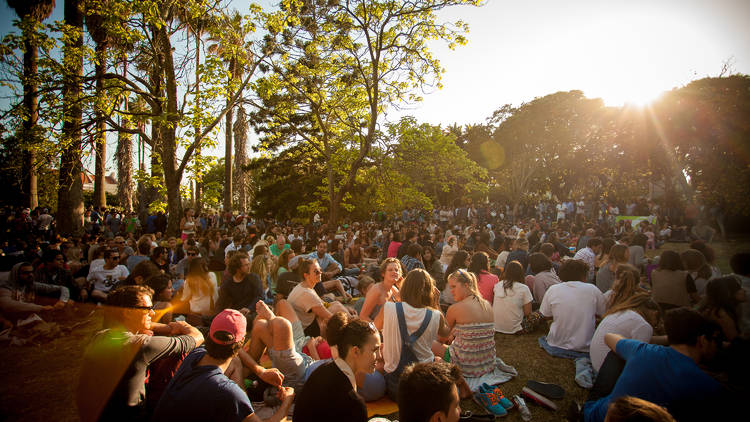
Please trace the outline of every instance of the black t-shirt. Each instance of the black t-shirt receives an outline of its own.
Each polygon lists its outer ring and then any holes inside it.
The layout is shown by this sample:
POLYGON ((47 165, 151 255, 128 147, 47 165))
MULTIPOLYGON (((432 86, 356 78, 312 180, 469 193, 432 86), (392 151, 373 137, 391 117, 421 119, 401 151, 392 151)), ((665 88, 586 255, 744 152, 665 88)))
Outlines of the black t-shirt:
POLYGON ((332 360, 313 371, 296 398, 293 418, 293 422, 318 421, 367 421, 367 411, 365 403, 361 396, 354 390, 348 378, 332 360))
POLYGON ((263 289, 261 281, 257 275, 250 273, 239 283, 235 282, 233 278, 231 278, 222 283, 219 292, 219 297, 216 306, 216 311, 219 312, 227 308, 238 310, 244 308, 254 311, 257 301, 262 299, 263 295, 263 289))

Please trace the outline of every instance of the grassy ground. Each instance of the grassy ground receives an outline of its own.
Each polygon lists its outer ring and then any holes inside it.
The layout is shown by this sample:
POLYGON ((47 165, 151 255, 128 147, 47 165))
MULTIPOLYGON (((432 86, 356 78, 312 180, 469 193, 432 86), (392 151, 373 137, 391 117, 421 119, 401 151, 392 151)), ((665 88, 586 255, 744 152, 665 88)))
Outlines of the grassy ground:
MULTIPOLYGON (((78 327, 68 334, 40 346, 14 346, 0 345, 0 380, 0 421, 12 420, 35 421, 40 420, 77 421, 75 395, 83 348, 92 334, 101 327, 101 319, 95 318, 88 323, 78 327)), ((545 330, 534 334, 511 336, 496 334, 497 353, 504 361, 517 369, 519 376, 500 386, 507 397, 520 393, 526 382, 531 379, 559 384, 567 391, 564 399, 556 401, 560 410, 553 412, 528 402, 534 421, 558 421, 563 419, 570 400, 584 401, 587 391, 577 386, 573 379, 575 370, 573 361, 550 357, 538 346, 537 339, 545 330)), ((750 240, 711 244, 717 255, 717 264, 723 273, 730 273, 728 259, 734 252, 750 250, 750 240)), ((469 399, 461 403, 463 409, 479 413, 485 412, 469 399)), ((684 250, 688 245, 683 243, 665 245, 662 249, 684 250)), ((514 410, 504 419, 510 421, 521 420, 520 413, 514 410)), ((660 249, 646 253, 652 257, 659 254, 660 249)), ((84 316, 88 313, 82 310, 78 315, 84 316)), ((390 417, 397 419, 397 414, 390 417)))

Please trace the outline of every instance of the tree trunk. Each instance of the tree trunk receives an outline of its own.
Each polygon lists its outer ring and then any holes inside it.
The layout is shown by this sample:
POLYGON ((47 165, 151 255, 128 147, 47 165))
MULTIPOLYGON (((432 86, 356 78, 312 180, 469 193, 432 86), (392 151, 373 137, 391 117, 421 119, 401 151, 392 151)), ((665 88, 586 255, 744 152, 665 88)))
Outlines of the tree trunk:
POLYGON ((74 27, 76 36, 67 37, 64 49, 64 59, 66 72, 63 95, 64 108, 63 125, 62 129, 64 142, 59 173, 59 182, 57 224, 58 231, 62 234, 81 234, 83 227, 83 194, 81 174, 82 167, 81 158, 81 130, 82 110, 80 101, 81 91, 81 81, 83 65, 80 51, 83 45, 83 16, 80 0, 65 0, 64 7, 64 17, 66 24, 74 27))
MULTIPOLYGON (((225 169, 224 192, 224 212, 232 212, 233 197, 232 174, 232 130, 233 110, 230 108, 227 112, 225 117, 226 121, 225 128, 225 169)), ((227 106, 230 107, 230 103, 227 99, 227 106)))
POLYGON ((177 166, 176 157, 176 151, 177 145, 175 132, 179 117, 179 113, 177 105, 177 83, 172 55, 172 48, 166 26, 162 26, 158 31, 157 42, 163 52, 162 61, 156 65, 161 67, 159 73, 164 75, 166 103, 166 111, 167 121, 159 124, 161 138, 160 140, 161 146, 160 151, 165 183, 167 190, 167 199, 168 219, 167 234, 171 236, 177 236, 180 230, 179 226, 182 210, 180 186, 182 178, 182 173, 177 166))
MULTIPOLYGON (((120 205, 127 214, 133 212, 133 196, 132 153, 131 135, 125 132, 119 132, 118 137, 116 156, 118 171, 118 194, 120 205)), ((130 122, 125 118, 122 124, 125 128, 130 128, 130 122)), ((125 96, 125 103, 123 109, 128 111, 128 98, 125 96)))
POLYGON ((24 85, 24 105, 28 118, 23 121, 23 131, 24 147, 22 173, 24 177, 23 182, 23 189, 25 197, 24 204, 33 210, 38 206, 38 196, 36 160, 36 155, 33 147, 37 142, 37 137, 36 128, 38 117, 38 99, 37 90, 38 52, 36 43, 33 40, 35 34, 29 34, 25 36, 24 71, 24 77, 26 81, 24 85))
MULTIPOLYGON (((196 31, 195 36, 195 84, 195 104, 196 110, 200 110, 200 102, 199 98, 200 90, 200 75, 199 71, 200 61, 200 51, 201 31, 196 31)), ((202 201, 202 177, 195 177, 195 201, 196 215, 199 215, 202 211, 203 202, 202 201)), ((201 157, 200 138, 199 140, 201 126, 197 119, 194 127, 196 148, 195 157, 201 157)))
POLYGON ((335 227, 338 217, 338 205, 340 202, 339 194, 338 196, 335 192, 335 184, 333 166, 332 161, 329 159, 327 163, 328 193, 329 193, 329 218, 328 223, 330 227, 335 227))
POLYGON ((233 127, 235 147, 234 183, 234 187, 238 195, 238 206, 240 211, 247 212, 247 197, 246 174, 242 167, 246 164, 247 132, 247 125, 245 113, 243 107, 238 107, 237 118, 233 127))
POLYGON ((106 153, 106 139, 104 110, 102 109, 104 100, 104 84, 103 75, 105 70, 106 52, 106 47, 104 43, 97 43, 95 52, 96 52, 95 74, 96 76, 96 95, 97 103, 95 106, 95 173, 93 202, 95 207, 106 207, 105 175, 106 153))

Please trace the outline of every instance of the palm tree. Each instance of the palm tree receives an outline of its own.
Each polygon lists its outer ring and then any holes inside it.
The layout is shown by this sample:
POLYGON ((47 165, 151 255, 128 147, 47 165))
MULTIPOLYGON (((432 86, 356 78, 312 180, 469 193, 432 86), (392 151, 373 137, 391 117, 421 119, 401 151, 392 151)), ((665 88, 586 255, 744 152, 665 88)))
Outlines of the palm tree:
MULTIPOLYGON (((24 140, 27 145, 33 145, 36 141, 35 129, 37 125, 38 111, 37 77, 38 61, 38 53, 35 34, 37 25, 50 16, 55 6, 55 0, 6 0, 9 7, 13 9, 21 20, 24 43, 23 87, 24 93, 24 110, 27 118, 24 118, 22 127, 24 140)), ((36 156, 33 148, 25 148, 23 162, 24 184, 23 188, 26 199, 25 203, 32 209, 38 206, 36 160, 36 156)))
POLYGON ((248 124, 244 109, 241 105, 237 107, 237 118, 234 123, 233 128, 235 147, 234 175, 233 182, 236 188, 238 199, 238 206, 240 211, 247 211, 247 177, 243 168, 247 163, 247 156, 246 152, 248 135, 247 137, 248 124))
MULTIPOLYGON (((86 10, 85 22, 88 32, 96 44, 95 51, 96 102, 95 109, 95 119, 96 123, 95 136, 95 158, 94 207, 101 207, 106 206, 105 176, 106 154, 106 142, 104 100, 104 81, 103 77, 106 68, 107 50, 109 46, 109 38, 104 23, 105 17, 97 10, 86 10)), ((107 3, 103 3, 98 6, 103 7, 107 3)))
POLYGON ((57 225, 58 232, 65 234, 81 234, 83 227, 83 191, 81 175, 82 168, 81 155, 81 131, 82 109, 80 98, 82 90, 81 83, 83 68, 83 62, 81 52, 83 45, 83 14, 81 10, 81 0, 65 0, 64 13, 65 24, 74 30, 65 39, 63 50, 65 63, 63 77, 63 119, 62 134, 63 144, 60 162, 58 200, 57 225))
MULTIPOLYGON (((249 58, 248 46, 245 39, 251 30, 243 22, 243 16, 235 10, 231 16, 225 16, 219 28, 220 34, 213 34, 210 40, 214 43, 207 48, 210 53, 220 55, 227 63, 229 75, 227 85, 231 87, 234 83, 242 78, 244 67, 249 58)), ((224 190, 224 202, 223 207, 225 211, 231 211, 233 198, 232 179, 232 146, 233 110, 231 106, 231 98, 235 93, 230 90, 227 94, 227 107, 230 107, 225 116, 225 167, 224 190)))

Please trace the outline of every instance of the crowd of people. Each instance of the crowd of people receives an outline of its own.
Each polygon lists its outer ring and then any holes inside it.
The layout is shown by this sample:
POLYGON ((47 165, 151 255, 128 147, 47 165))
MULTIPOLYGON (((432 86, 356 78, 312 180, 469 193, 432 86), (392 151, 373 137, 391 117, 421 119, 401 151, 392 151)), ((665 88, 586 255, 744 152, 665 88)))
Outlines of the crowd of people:
POLYGON ((655 414, 687 421, 705 413, 693 410, 696 400, 722 403, 747 392, 746 340, 750 332, 750 254, 738 250, 730 259, 732 275, 720 272, 711 243, 718 232, 726 238, 720 211, 690 204, 680 216, 644 198, 621 204, 580 199, 522 207, 491 205, 404 211, 396 216, 374 213, 370 219, 330 227, 317 215, 307 224, 252 218, 244 214, 198 214, 189 208, 180 217, 180 235, 164 235, 169 217, 159 212, 144 219, 110 210, 87 210, 84 235, 64 238, 55 233, 54 219, 47 209, 6 209, 1 213, 0 314, 5 328, 34 313, 44 317, 75 303, 99 304, 105 324, 85 348, 77 403, 81 420, 260 420, 252 405, 262 400, 275 410, 267 420, 281 420, 293 409, 293 420, 367 420, 366 402, 387 396, 398 403, 401 421, 459 420, 461 399, 474 397, 498 417, 523 403, 506 399, 498 386, 519 373, 497 356, 496 344, 502 337, 540 332, 539 345, 552 357, 575 360, 575 383, 590 390, 587 402, 569 412, 572 420, 601 421, 630 407, 650 408, 655 414), (681 254, 665 247, 654 260, 645 253, 670 241, 690 242, 681 254), (620 205, 626 214, 645 217, 637 224, 618 218, 620 205))

